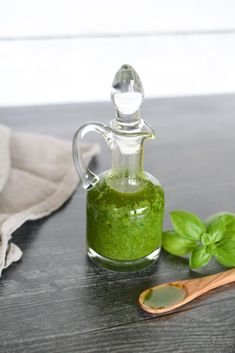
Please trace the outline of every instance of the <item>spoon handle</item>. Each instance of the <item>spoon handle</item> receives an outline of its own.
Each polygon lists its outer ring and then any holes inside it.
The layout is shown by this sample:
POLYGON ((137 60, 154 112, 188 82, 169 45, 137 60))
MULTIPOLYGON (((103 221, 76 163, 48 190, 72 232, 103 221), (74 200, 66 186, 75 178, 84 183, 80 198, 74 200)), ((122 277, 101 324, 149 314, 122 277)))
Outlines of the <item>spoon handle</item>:
POLYGON ((235 281, 235 269, 231 269, 226 271, 196 279, 183 281, 185 286, 186 287, 187 287, 188 294, 190 297, 195 295, 195 297, 199 296, 211 290, 224 285, 227 284, 231 283, 235 281))

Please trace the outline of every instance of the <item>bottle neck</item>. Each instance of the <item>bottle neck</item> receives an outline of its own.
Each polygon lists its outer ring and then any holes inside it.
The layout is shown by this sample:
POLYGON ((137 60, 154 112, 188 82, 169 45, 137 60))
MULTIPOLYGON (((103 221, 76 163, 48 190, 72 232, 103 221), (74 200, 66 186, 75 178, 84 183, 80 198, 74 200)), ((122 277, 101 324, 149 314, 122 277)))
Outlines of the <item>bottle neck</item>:
POLYGON ((121 186, 126 192, 129 189, 135 189, 140 183, 141 178, 143 178, 144 171, 143 168, 143 148, 142 137, 136 137, 131 139, 129 138, 122 138, 117 141, 113 150, 112 157, 112 164, 111 175, 114 183, 121 186))

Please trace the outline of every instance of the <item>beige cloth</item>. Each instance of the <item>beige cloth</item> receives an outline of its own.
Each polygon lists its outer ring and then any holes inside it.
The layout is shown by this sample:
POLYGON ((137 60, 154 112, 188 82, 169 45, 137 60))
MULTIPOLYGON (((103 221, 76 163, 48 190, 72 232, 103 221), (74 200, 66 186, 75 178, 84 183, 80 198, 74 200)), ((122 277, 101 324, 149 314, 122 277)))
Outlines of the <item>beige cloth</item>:
MULTIPOLYGON (((71 142, 47 136, 25 133, 13 133, 7 126, 0 125, 0 277, 3 269, 8 267, 11 263, 19 260, 22 255, 22 250, 11 241, 12 233, 28 220, 35 220, 47 216, 57 209, 70 197, 77 187, 79 180, 72 161, 71 142)), ((87 162, 91 159, 94 154, 98 152, 98 145, 84 145, 83 150, 83 155, 87 162)))

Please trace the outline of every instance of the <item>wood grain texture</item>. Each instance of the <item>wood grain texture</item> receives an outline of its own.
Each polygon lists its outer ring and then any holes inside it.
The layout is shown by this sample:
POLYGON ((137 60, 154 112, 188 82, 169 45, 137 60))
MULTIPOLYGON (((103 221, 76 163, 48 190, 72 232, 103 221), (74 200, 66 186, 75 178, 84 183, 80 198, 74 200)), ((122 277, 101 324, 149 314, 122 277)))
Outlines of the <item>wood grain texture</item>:
MULTIPOLYGON (((235 324, 234 312, 235 294, 234 284, 217 289, 185 306, 182 312, 155 317, 141 311, 137 304, 139 294, 145 289, 164 282, 193 278, 222 271, 222 267, 213 261, 202 271, 198 273, 189 271, 187 262, 162 252, 159 262, 146 270, 135 273, 114 273, 98 268, 87 259, 85 251, 85 192, 80 187, 73 197, 64 207, 48 218, 34 222, 29 222, 15 233, 14 240, 23 250, 24 254, 21 262, 13 265, 4 272, 0 284, 0 353, 70 353, 81 352, 88 353, 121 352, 140 353, 147 352, 202 353, 233 353, 235 348, 234 328, 235 324)), ((165 189, 166 195, 166 227, 169 226, 168 211, 174 209, 186 209, 197 213, 204 218, 218 211, 235 211, 235 164, 234 159, 235 137, 235 96, 226 96, 153 100, 144 102, 143 117, 158 131, 158 138, 145 144, 145 169, 158 177, 165 189)), ((77 127, 85 122, 93 120, 104 122, 109 121, 113 115, 111 104, 81 104, 74 105, 0 109, 0 122, 22 131, 33 131, 71 139, 77 127)), ((102 154, 92 161, 92 168, 99 172, 110 167, 110 154, 103 142, 97 135, 91 135, 87 140, 102 143, 102 154)))

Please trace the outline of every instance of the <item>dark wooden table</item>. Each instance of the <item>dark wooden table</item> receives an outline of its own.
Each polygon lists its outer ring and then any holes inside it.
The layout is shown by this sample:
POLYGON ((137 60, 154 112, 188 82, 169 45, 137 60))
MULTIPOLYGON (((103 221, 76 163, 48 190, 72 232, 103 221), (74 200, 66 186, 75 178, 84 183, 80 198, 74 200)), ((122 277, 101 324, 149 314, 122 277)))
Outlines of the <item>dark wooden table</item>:
MULTIPOLYGON (((87 259, 85 248, 85 193, 80 186, 73 198, 61 209, 48 218, 34 222, 29 222, 15 233, 14 240, 24 251, 23 260, 4 271, 0 284, 0 353, 30 353, 115 352, 142 353, 146 352, 199 353, 203 352, 230 353, 235 352, 235 285, 228 285, 198 299, 184 307, 182 311, 162 316, 151 316, 140 310, 136 303, 139 293, 144 289, 155 284, 178 279, 189 278, 225 270, 213 261, 200 273, 189 271, 187 262, 162 252, 159 262, 146 270, 135 273, 114 273, 98 268, 87 259)), ((235 211, 235 95, 224 96, 166 99, 144 101, 143 116, 158 132, 158 139, 146 142, 145 155, 145 168, 157 177, 165 188, 166 196, 166 226, 168 226, 168 210, 183 209, 195 212, 204 218, 218 211, 235 211)), ((38 132, 71 139, 77 127, 84 123, 92 120, 108 122, 113 116, 111 103, 71 105, 0 109, 0 122, 8 125, 17 130, 38 132)), ((110 161, 109 152, 98 136, 90 136, 88 140, 95 140, 103 144, 103 153, 92 162, 92 167, 99 171, 109 168, 110 161)))

